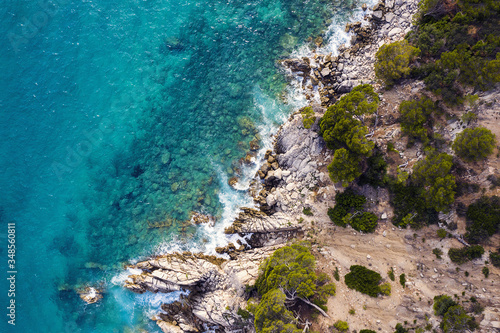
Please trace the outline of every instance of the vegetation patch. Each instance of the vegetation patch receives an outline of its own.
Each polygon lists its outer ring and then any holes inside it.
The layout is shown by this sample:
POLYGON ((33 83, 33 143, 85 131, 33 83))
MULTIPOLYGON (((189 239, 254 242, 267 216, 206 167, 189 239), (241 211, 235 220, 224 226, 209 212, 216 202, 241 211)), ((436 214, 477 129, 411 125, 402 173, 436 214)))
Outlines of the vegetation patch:
POLYGON ((277 250, 261 266, 261 272, 255 284, 258 292, 262 297, 258 305, 249 306, 248 310, 254 313, 256 332, 300 332, 297 327, 297 321, 289 308, 298 302, 302 302, 325 314, 327 298, 335 294, 335 285, 331 283, 329 277, 325 273, 315 274, 315 259, 306 246, 295 244, 277 250))
POLYGON ((410 72, 409 64, 419 55, 420 50, 410 45, 406 39, 401 41, 397 41, 390 44, 385 44, 380 47, 376 54, 375 73, 378 79, 384 82, 384 84, 390 87, 398 80, 407 76, 410 72))
POLYGON ((361 162, 370 155, 374 147, 374 143, 367 139, 368 129, 365 123, 365 116, 373 114, 377 109, 380 98, 374 91, 371 85, 364 84, 356 86, 351 92, 344 96, 336 103, 328 108, 324 116, 319 122, 320 128, 320 132, 328 148, 335 150, 335 154, 331 163, 328 167, 329 174, 332 181, 337 182, 342 181, 344 186, 351 182, 362 174, 361 162))
POLYGON ((448 255, 451 261, 457 264, 462 264, 468 261, 475 259, 481 258, 484 253, 484 248, 479 245, 472 245, 472 246, 461 248, 449 248, 448 255))
POLYGON ((484 242, 488 240, 490 236, 500 231, 500 197, 496 196, 488 197, 484 196, 469 206, 466 213, 467 221, 467 228, 466 239, 471 243, 475 244, 484 242))
POLYGON ((333 223, 339 226, 344 227, 351 225, 355 230, 368 233, 374 231, 377 225, 378 217, 374 214, 370 212, 362 212, 363 207, 366 202, 366 197, 356 194, 351 189, 347 189, 342 193, 337 193, 335 198, 336 204, 334 208, 328 208, 328 214, 333 223))
POLYGON ((350 267, 350 273, 345 275, 345 282, 348 287, 355 290, 368 295, 372 297, 376 297, 382 293, 380 283, 382 279, 380 274, 365 267, 360 265, 354 265, 350 267))
POLYGON ((496 141, 496 137, 490 130, 483 127, 478 127, 473 129, 468 128, 459 133, 455 139, 452 146, 456 154, 463 159, 470 162, 478 161, 486 158, 493 153, 496 141))
POLYGON ((312 107, 308 106, 301 109, 300 111, 303 118, 302 120, 304 128, 309 129, 311 128, 314 123, 316 119, 315 115, 314 117, 314 112, 312 107))

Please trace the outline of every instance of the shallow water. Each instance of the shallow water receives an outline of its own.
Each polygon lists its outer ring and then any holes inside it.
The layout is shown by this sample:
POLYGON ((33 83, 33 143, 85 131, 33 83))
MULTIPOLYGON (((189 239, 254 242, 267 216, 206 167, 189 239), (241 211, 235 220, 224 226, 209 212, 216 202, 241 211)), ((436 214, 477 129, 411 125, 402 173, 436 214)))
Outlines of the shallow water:
MULTIPOLYGON (((162 302, 175 299, 176 295, 135 295, 120 287, 125 275, 122 264, 155 253, 177 249, 211 251, 224 242, 222 231, 235 215, 239 206, 253 204, 247 194, 228 187, 227 180, 238 174, 242 190, 256 168, 241 166, 240 160, 249 151, 249 142, 257 137, 262 148, 257 158, 270 146, 272 132, 302 100, 285 104, 286 79, 276 61, 305 45, 308 38, 318 36, 334 16, 340 25, 353 16, 354 2, 304 1, 123 1, 114 3, 56 0, 36 2, 9 1, 2 4, 0 25, 1 55, 4 76, 0 91, 0 126, 3 137, 0 153, 2 199, 0 203, 2 227, 0 232, 2 271, 7 259, 7 223, 16 223, 16 327, 8 325, 3 314, 0 332, 131 332, 140 326, 152 332, 159 331, 149 319, 162 302), (74 289, 88 284, 102 286, 106 292, 103 302, 85 306, 74 289), (185 222, 193 210, 217 216, 217 227, 195 226, 185 222)), ((0 289, 2 304, 8 304, 6 279, 2 278, 0 289)))

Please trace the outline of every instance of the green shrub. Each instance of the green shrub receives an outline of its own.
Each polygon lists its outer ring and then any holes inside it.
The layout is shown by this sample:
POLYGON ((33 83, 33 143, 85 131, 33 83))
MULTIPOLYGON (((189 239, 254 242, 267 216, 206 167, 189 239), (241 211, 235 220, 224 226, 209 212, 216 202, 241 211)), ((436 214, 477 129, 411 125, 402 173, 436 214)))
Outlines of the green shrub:
POLYGON ((304 210, 302 211, 304 215, 309 216, 313 216, 313 215, 312 211, 310 207, 306 207, 302 209, 304 210))
POLYGON ((348 331, 349 327, 348 323, 344 321, 339 320, 335 322, 333 326, 339 331, 342 332, 348 331))
POLYGON ((488 240, 489 237, 500 230, 500 197, 496 196, 488 197, 484 196, 469 206, 466 213, 467 221, 467 228, 466 239, 472 243, 480 243, 488 240))
POLYGON ((354 265, 350 267, 350 273, 345 275, 345 282, 348 287, 355 290, 368 295, 372 297, 377 297, 381 290, 379 285, 381 278, 380 274, 367 268, 363 266, 358 265, 354 265))
POLYGON ((419 49, 411 46, 406 39, 389 44, 385 44, 380 47, 376 54, 375 72, 378 79, 384 82, 387 86, 391 86, 399 79, 406 76, 410 73, 410 69, 409 64, 415 57, 419 55, 420 51, 419 49))
POLYGON ((334 183, 341 182, 343 186, 347 186, 351 182, 357 178, 362 174, 360 165, 361 161, 360 157, 347 150, 344 148, 340 148, 335 151, 332 161, 327 167, 329 174, 330 178, 334 183))
POLYGON ((436 316, 440 316, 442 317, 447 312, 450 307, 457 305, 457 304, 450 296, 444 295, 439 295, 434 297, 434 306, 433 304, 434 313, 436 316))
MULTIPOLYGON (((397 330, 393 333, 408 333, 409 331, 408 329, 404 328, 404 327, 401 323, 397 323, 395 329, 397 330)), ((406 321, 405 322, 406 324, 406 321)))
POLYGON ((359 215, 355 216, 350 220, 350 224, 355 230, 363 232, 370 233, 374 231, 377 225, 378 217, 374 214, 370 212, 364 212, 359 215))
POLYGON ((358 332, 360 333, 376 333, 375 331, 367 329, 363 329, 358 332))
POLYGON ((251 317, 251 313, 250 312, 243 309, 239 308, 237 312, 237 314, 245 320, 247 320, 251 317))
POLYGON ((334 279, 338 281, 340 281, 340 277, 338 267, 335 267, 334 275, 334 279))
POLYGON ((314 123, 316 119, 315 115, 314 117, 314 112, 312 107, 308 106, 301 109, 301 114, 303 118, 302 120, 304 128, 308 129, 312 128, 311 127, 314 123))
POLYGON ((498 252, 491 252, 489 258, 490 262, 496 267, 500 267, 500 251, 496 251, 498 252))
POLYGON ((485 266, 482 268, 482 272, 486 279, 487 277, 488 279, 489 273, 489 268, 485 266))
POLYGON ((442 259, 443 250, 442 252, 442 250, 438 248, 434 248, 432 252, 434 253, 432 254, 435 254, 437 259, 442 259))
POLYGON ((389 282, 387 282, 380 285, 380 293, 383 295, 390 296, 391 294, 391 286, 389 282))
POLYGON ((367 170, 360 176, 359 181, 360 185, 368 184, 374 187, 386 185, 387 181, 387 163, 384 158, 384 154, 377 149, 376 148, 374 152, 367 160, 367 170))
POLYGON ((414 165, 412 179, 416 184, 424 186, 429 191, 426 195, 428 205, 438 211, 447 210, 450 204, 454 202, 455 190, 456 186, 455 181, 455 177, 449 173, 453 164, 451 156, 445 153, 438 154, 434 153, 414 165))
POLYGON ((401 129, 403 133, 409 136, 410 140, 416 139, 426 144, 429 140, 432 128, 431 117, 436 108, 434 102, 425 96, 418 100, 406 101, 401 102, 399 109, 401 116, 400 120, 401 124, 401 129))
POLYGON ((449 307, 445 314, 441 323, 441 327, 444 333, 465 332, 474 331, 478 326, 475 322, 473 318, 467 315, 464 309, 459 305, 456 305, 449 307))
POLYGON ((336 194, 335 199, 336 204, 334 208, 329 208, 327 213, 331 220, 334 224, 345 228, 347 224, 345 223, 344 218, 348 213, 362 209, 362 208, 366 202, 366 198, 362 195, 358 195, 354 193, 351 189, 346 189, 344 192, 336 194))
POLYGON ((447 231, 444 229, 441 228, 437 230, 437 236, 442 239, 446 238, 447 234, 447 231))
POLYGON ((461 119, 465 124, 469 124, 469 123, 477 121, 478 117, 477 114, 476 114, 472 112, 466 112, 461 118, 461 119))
POLYGON ((478 127, 474 129, 466 129, 457 135, 452 146, 456 154, 466 161, 476 161, 487 158, 492 153, 496 143, 495 136, 490 130, 482 127, 478 127))
POLYGON ((403 289, 406 285, 406 277, 404 273, 402 274, 400 274, 399 279, 400 283, 403 287, 403 289))
POLYGON ((395 276, 393 268, 391 267, 387 274, 388 274, 388 277, 393 281, 395 281, 395 276))
POLYGON ((474 259, 481 258, 484 253, 484 248, 479 245, 472 245, 472 246, 461 248, 449 248, 448 255, 451 261, 457 264, 462 264, 466 262, 474 259))

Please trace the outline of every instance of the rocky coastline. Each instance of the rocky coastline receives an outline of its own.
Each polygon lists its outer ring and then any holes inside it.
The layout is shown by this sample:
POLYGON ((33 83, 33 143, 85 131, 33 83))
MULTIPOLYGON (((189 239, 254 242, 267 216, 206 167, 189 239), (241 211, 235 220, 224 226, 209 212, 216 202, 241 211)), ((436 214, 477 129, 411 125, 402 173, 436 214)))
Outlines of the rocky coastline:
MULTIPOLYGON (((124 287, 139 294, 147 291, 165 293, 182 290, 186 292, 179 301, 161 306, 163 311, 154 318, 164 333, 195 332, 254 332, 253 323, 239 315, 238 311, 245 308, 245 285, 253 285, 258 275, 259 265, 277 249, 292 239, 304 238, 312 233, 334 232, 329 225, 319 223, 318 219, 325 221, 327 207, 332 205, 339 184, 333 184, 328 175, 327 166, 333 156, 317 132, 317 120, 310 130, 303 127, 301 112, 295 112, 280 128, 275 137, 273 151, 267 151, 253 182, 250 191, 258 208, 243 208, 230 227, 225 229, 226 235, 237 234, 246 239, 246 244, 240 242, 215 249, 218 254, 226 254, 229 259, 202 254, 188 253, 175 253, 142 261, 129 267, 141 270, 140 274, 130 275, 124 287), (305 210, 310 211, 317 219, 305 219, 301 218, 305 210)), ((366 15, 365 22, 348 23, 345 31, 353 33, 350 47, 340 47, 338 55, 314 53, 311 57, 287 59, 281 61, 302 87, 313 108, 317 119, 324 113, 326 108, 358 84, 369 82, 380 89, 376 81, 373 68, 376 52, 381 45, 402 39, 412 29, 412 16, 416 12, 418 1, 386 0, 374 6, 371 13, 366 15)), ((379 114, 372 134, 373 140, 382 145, 397 134, 398 129, 393 126, 394 118, 387 114, 379 114), (377 129, 377 124, 386 126, 383 131, 377 129)), ((388 193, 382 189, 361 188, 360 191, 372 191, 369 196, 379 199, 371 203, 370 208, 383 223, 391 220, 392 213, 388 206, 388 193)), ((401 296, 398 313, 421 313, 412 310, 414 298, 401 296)), ((399 232, 384 225, 377 236, 389 240, 390 234, 399 232)), ((407 166, 418 160, 418 152, 411 158, 400 157, 407 166)), ((385 333, 390 325, 378 320, 375 324, 385 333)), ((318 252, 326 258, 332 255, 315 246, 318 252)), ((422 87, 418 85, 405 87, 411 92, 422 87)), ((500 304, 497 296, 492 304, 500 304)), ((413 289, 411 280, 408 287, 413 289)))

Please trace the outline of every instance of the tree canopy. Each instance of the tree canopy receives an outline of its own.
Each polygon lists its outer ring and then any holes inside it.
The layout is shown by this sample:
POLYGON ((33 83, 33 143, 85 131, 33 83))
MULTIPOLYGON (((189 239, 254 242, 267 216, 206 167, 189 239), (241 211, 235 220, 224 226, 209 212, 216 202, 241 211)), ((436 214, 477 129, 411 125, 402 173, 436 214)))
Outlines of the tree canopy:
POLYGON ((454 202, 455 191, 456 185, 454 176, 449 173, 453 165, 452 158, 451 156, 445 153, 437 154, 438 153, 433 153, 414 165, 413 170, 412 180, 418 185, 424 186, 430 192, 426 196, 428 205, 438 211, 446 210, 448 206, 454 202))
POLYGON ((399 79, 406 76, 410 73, 410 69, 409 64, 415 57, 419 55, 420 50, 410 45, 406 39, 389 44, 385 44, 380 47, 376 54, 375 72, 377 77, 384 82, 387 86, 391 86, 399 79))
POLYGON ((346 285, 350 288, 373 297, 377 297, 381 293, 381 289, 379 285, 382 279, 380 274, 367 268, 363 266, 358 265, 354 265, 350 267, 350 273, 345 275, 345 281, 346 285))
POLYGON ((362 172, 360 162, 366 157, 370 155, 374 147, 374 143, 367 139, 368 129, 364 124, 364 116, 374 113, 377 109, 379 101, 379 97, 374 91, 371 85, 365 84, 356 86, 351 92, 344 96, 336 103, 328 108, 324 116, 319 123, 322 136, 328 148, 336 150, 332 162, 328 167, 330 178, 335 182, 341 181, 345 185, 360 176, 362 172))
POLYGON ((255 311, 255 319, 254 324, 257 332, 262 333, 298 333, 303 332, 298 329, 295 323, 295 319, 291 311, 288 310, 285 305, 286 297, 284 293, 279 289, 274 289, 263 296, 255 311))
POLYGON ((483 127, 478 127, 474 129, 466 129, 457 135, 452 146, 456 154, 466 161, 477 161, 485 158, 492 153, 496 142, 496 137, 491 131, 483 127))
POLYGON ((332 161, 327 168, 329 172, 330 179, 334 182, 338 182, 342 181, 343 186, 347 186, 349 182, 351 182, 357 178, 362 174, 361 167, 361 158, 344 148, 340 148, 335 151, 332 161))
POLYGON ((434 102, 425 96, 417 100, 405 101, 401 102, 399 109, 401 116, 400 120, 402 132, 410 137, 410 139, 415 139, 419 140, 425 144, 429 141, 430 131, 432 126, 431 123, 431 115, 436 109, 434 102))
POLYGON ((261 271, 255 285, 262 298, 255 310, 255 326, 258 333, 295 333, 296 327, 296 322, 287 307, 300 301, 311 306, 327 317, 325 305, 328 297, 335 294, 335 286, 326 274, 316 274, 314 270, 315 266, 315 259, 307 247, 299 244, 295 244, 278 249, 261 266, 261 271))

